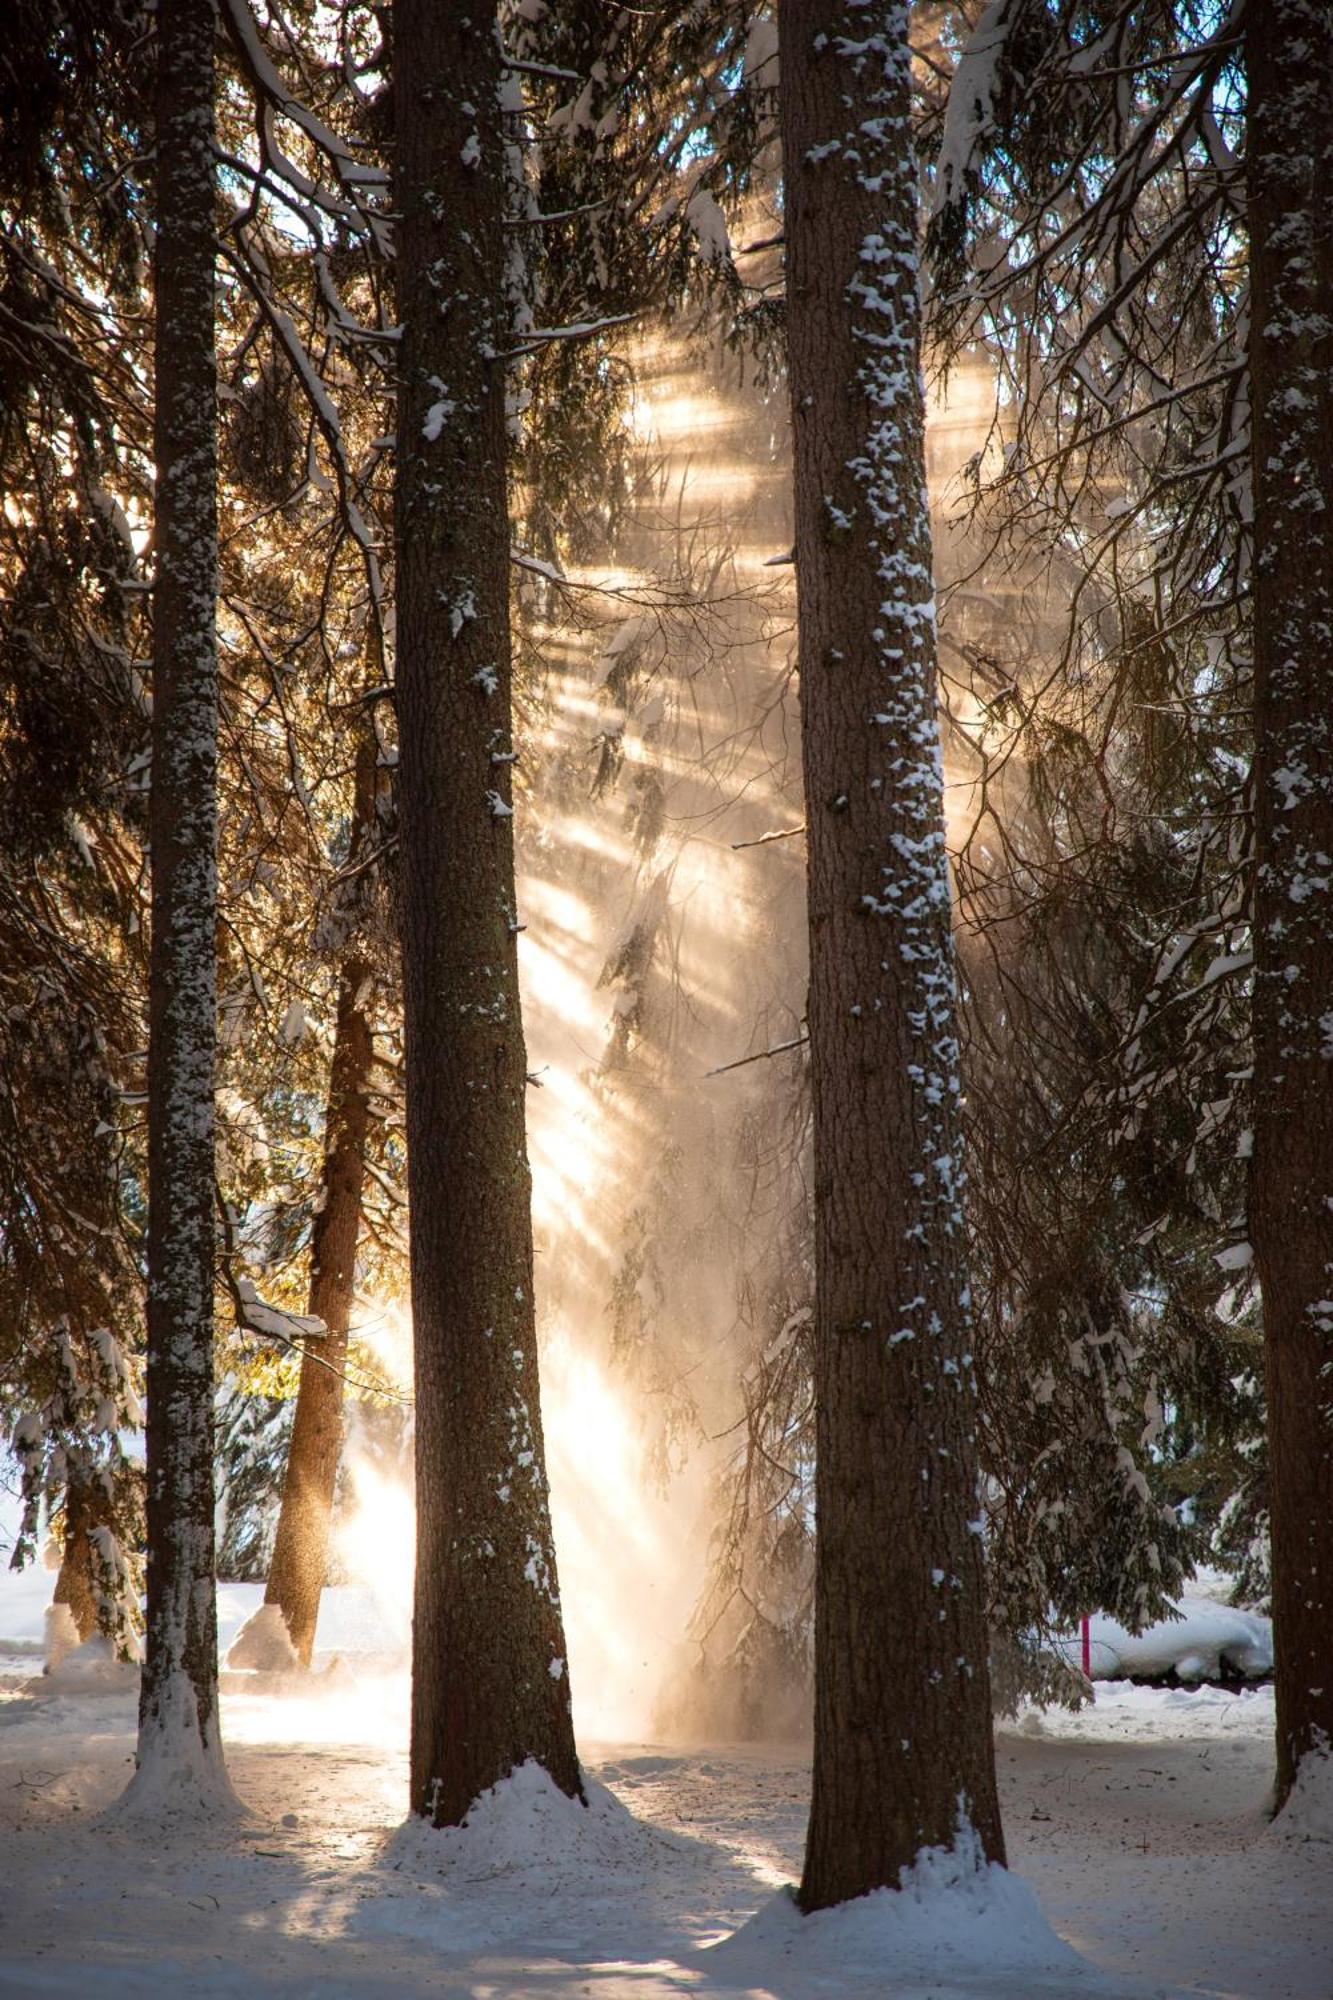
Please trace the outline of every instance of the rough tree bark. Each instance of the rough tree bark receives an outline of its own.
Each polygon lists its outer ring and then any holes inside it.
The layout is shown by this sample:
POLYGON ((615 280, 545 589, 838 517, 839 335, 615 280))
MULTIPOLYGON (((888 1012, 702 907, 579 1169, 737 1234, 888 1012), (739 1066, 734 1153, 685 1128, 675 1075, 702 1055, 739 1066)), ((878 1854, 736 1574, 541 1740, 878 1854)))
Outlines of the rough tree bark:
POLYGON ((1263 1299, 1270 1454, 1278 1805, 1287 1798, 1303 1758, 1333 1745, 1333 1123, 1333 463, 1333 44, 1323 0, 1274 0, 1249 9, 1247 174, 1251 259, 1250 346, 1254 484, 1255 846, 1254 1136, 1250 1196, 1252 1238, 1263 1299))
POLYGON ((395 10, 396 205, 401 212, 396 281, 404 333, 397 433, 397 692, 408 1156, 417 1425, 417 1548, 410 1773, 412 1809, 442 1825, 458 1823, 476 1797, 527 1758, 537 1759, 566 1794, 580 1794, 544 1467, 533 1301, 530 1179, 525 1140, 526 1058, 519 1010, 511 794, 509 578, 504 351, 513 344, 505 292, 505 181, 496 14, 401 0, 395 10))
POLYGON ((97 1628, 97 1602, 90 1534, 95 1528, 107 1525, 108 1505, 99 1481, 85 1474, 71 1472, 66 1485, 63 1551, 52 1602, 68 1606, 81 1643, 92 1637, 97 1628))
POLYGON ((953 954, 936 698, 935 631, 920 378, 916 187, 909 128, 908 8, 882 0, 781 0, 779 14, 802 725, 809 847, 809 1040, 813 1090, 816 1235, 817 1570, 814 1791, 800 1902, 808 1911, 891 1885, 924 1847, 949 1846, 980 1861, 1004 1859, 994 1769, 974 1434, 975 1404, 961 1183, 953 954))
POLYGON ((151 806, 152 915, 148 1081, 149 1171, 147 1347, 147 1621, 136 1774, 128 1797, 145 1806, 216 1806, 230 1801, 218 1723, 213 1461, 214 1133, 217 705, 216 606, 216 373, 214 335, 213 89, 216 10, 209 0, 160 0, 158 14, 155 287, 155 554, 151 806))
MULTIPOLYGON (((340 967, 336 1025, 327 1104, 321 1205, 313 1224, 308 1312, 324 1321, 328 1334, 303 1356, 290 1446, 265 1601, 279 1606, 303 1667, 310 1664, 327 1566, 331 1519, 343 1431, 344 1372, 354 1291, 369 1115, 368 1093, 374 1056, 372 1031, 364 997, 373 970, 363 955, 352 951, 340 967)), ((376 744, 368 739, 358 748, 350 864, 374 835, 376 803, 376 744)))

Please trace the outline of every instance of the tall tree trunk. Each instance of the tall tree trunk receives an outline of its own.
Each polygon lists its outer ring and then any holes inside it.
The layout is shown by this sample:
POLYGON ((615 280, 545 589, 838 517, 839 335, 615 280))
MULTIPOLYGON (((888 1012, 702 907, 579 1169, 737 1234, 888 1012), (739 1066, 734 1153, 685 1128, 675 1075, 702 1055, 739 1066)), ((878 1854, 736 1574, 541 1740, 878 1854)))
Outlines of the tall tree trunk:
POLYGON ((401 0, 395 9, 398 302, 404 333, 397 438, 397 691, 408 1155, 417 1427, 417 1546, 410 1774, 412 1810, 457 1824, 476 1797, 528 1757, 539 1761, 566 1794, 580 1793, 544 1466, 533 1299, 530 1179, 525 1140, 526 1061, 518 998, 511 792, 509 578, 504 351, 513 343, 505 294, 505 187, 496 14, 401 0))
POLYGON ((159 0, 158 17, 155 287, 156 313, 154 680, 151 801, 152 925, 150 969, 147 1434, 147 1624, 134 1798, 144 1803, 217 1805, 230 1799, 218 1724, 213 1459, 214 1133, 217 705, 216 608, 216 372, 214 338, 213 88, 216 11, 210 0, 159 0))
POLYGON ((97 1628, 97 1599, 94 1584, 91 1530, 107 1524, 108 1503, 98 1476, 72 1471, 67 1480, 64 1505, 64 1537, 62 1557, 52 1602, 68 1606, 81 1643, 92 1637, 97 1628))
POLYGON ((1270 1453, 1278 1804, 1287 1798, 1303 1756, 1333 1745, 1333 1120, 1333 388, 1333 40, 1322 0, 1274 0, 1249 9, 1247 177, 1251 252, 1250 361, 1254 467, 1255 847, 1254 1137, 1250 1196, 1252 1237, 1263 1298, 1270 1453))
MULTIPOLYGON (((303 1355, 293 1428, 265 1601, 279 1606, 302 1665, 310 1664, 327 1564, 331 1519, 343 1430, 344 1373, 353 1300, 369 1117, 368 1093, 374 1054, 372 1033, 364 997, 373 970, 364 956, 352 951, 341 965, 335 1035, 327 1104, 321 1204, 313 1224, 308 1312, 324 1321, 328 1334, 303 1355)), ((376 744, 368 739, 358 749, 350 862, 355 862, 376 825, 376 744)))
POLYGON ((781 0, 779 12, 802 723, 809 848, 810 1054, 813 1082, 816 1237, 817 1578, 814 1791, 800 1902, 808 1911, 894 1884, 924 1846, 967 1847, 979 1858, 1004 1859, 995 1781, 975 1452, 975 1400, 962 1200, 949 872, 944 841, 917 279, 917 205, 909 123, 908 8, 885 0, 781 0))

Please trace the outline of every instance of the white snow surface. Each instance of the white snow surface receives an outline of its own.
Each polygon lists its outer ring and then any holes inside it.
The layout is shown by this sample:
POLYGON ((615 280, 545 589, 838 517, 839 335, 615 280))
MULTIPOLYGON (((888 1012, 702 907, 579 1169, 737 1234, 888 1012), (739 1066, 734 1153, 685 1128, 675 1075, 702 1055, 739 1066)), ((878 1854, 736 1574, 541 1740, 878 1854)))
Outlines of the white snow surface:
MULTIPOLYGON (((97 1695, 35 1671, 50 1573, 0 1574, 0 1994, 119 2000, 158 1993, 215 1999, 581 2000, 1015 2000, 1024 1995, 1117 2000, 1152 1994, 1235 2000, 1324 2000, 1333 1993, 1327 1767, 1308 1770, 1288 1812, 1268 1823, 1274 1718, 1271 1688, 1149 1687, 1102 1681, 1094 1705, 1076 1714, 1029 1711, 996 1738, 1011 1873, 975 1869, 946 1854, 923 1856, 903 1888, 803 1919, 784 1890, 799 1872, 809 1787, 808 1753, 800 1745, 583 1745, 590 1803, 566 1801, 536 1767, 524 1767, 474 1807, 466 1829, 438 1834, 406 1818, 407 1681, 368 1592, 327 1592, 312 1677, 225 1672, 222 1717, 231 1775, 252 1816, 157 1826, 110 1813, 132 1769, 136 1703, 133 1669, 97 1695)), ((224 1651, 263 1597, 260 1585, 221 1588, 220 1635, 224 1651)))
MULTIPOLYGON (((1253 1680, 1272 1672, 1273 1658, 1271 1621, 1263 1615, 1224 1604, 1203 1596, 1184 1594, 1179 1601, 1180 1617, 1157 1622, 1135 1636, 1110 1616, 1100 1613, 1089 1620, 1091 1674, 1094 1681, 1175 1673, 1181 1682, 1197 1682, 1230 1674, 1253 1680)), ((1077 1667, 1082 1665, 1081 1634, 1057 1642, 1065 1657, 1077 1667)))

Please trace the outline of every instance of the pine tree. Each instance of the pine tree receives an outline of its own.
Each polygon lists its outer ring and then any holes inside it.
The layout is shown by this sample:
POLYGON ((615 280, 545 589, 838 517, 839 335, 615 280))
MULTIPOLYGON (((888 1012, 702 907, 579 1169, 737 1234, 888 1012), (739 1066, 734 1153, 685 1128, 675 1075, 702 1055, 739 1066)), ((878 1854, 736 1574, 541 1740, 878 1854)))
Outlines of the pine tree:
MULTIPOLYGON (((326 1336, 304 1354, 265 1601, 281 1607, 290 1637, 304 1666, 310 1663, 327 1566, 330 1527, 342 1439, 343 1382, 354 1294, 357 1244, 360 1230, 374 1045, 366 995, 373 971, 362 951, 353 947, 340 966, 334 1043, 327 1096, 321 1199, 312 1227, 309 1314, 325 1323, 326 1336)), ((358 749, 350 866, 357 866, 376 831, 376 745, 370 737, 358 749)))
POLYGON ((232 1798, 224 1767, 218 1714, 213 1512, 213 1295, 215 1278, 214 1069, 216 1042, 216 799, 218 676, 215 627, 217 586, 213 112, 216 7, 193 0, 162 0, 158 14, 155 289, 156 309, 154 680, 151 811, 152 929, 150 976, 147 1444, 147 1623, 136 1776, 126 1797, 138 1809, 224 1807, 232 1798))
POLYGON ((533 1757, 568 1795, 580 1793, 543 1457, 533 1297, 530 1180, 524 1137, 526 1065, 518 996, 512 825, 506 359, 515 337, 506 283, 506 135, 502 125, 500 47, 494 21, 410 0, 395 9, 397 284, 403 335, 396 466, 396 649, 407 1117, 417 1420, 417 1560, 412 1693, 411 1806, 440 1825, 459 1823, 478 1794, 533 1757))
POLYGON ((142 195, 138 174, 150 100, 139 55, 148 20, 133 3, 110 10, 84 0, 56 9, 19 0, 0 54, 0 299, 5 327, 0 374, 0 830, 0 1218, 0 1413, 22 1468, 24 1514, 11 1559, 17 1567, 34 1555, 41 1508, 70 1527, 68 1588, 117 1644, 132 1645, 139 1595, 132 1581, 111 1604, 92 1561, 84 1496, 94 1496, 104 1548, 130 1571, 137 1512, 124 1435, 137 1426, 135 1349, 141 1337, 141 1276, 122 1202, 137 1167, 138 1141, 120 1095, 140 1089, 142 953, 136 936, 142 788, 132 774, 148 733, 137 660, 145 630, 143 580, 125 509, 148 493, 142 195))
POLYGON ((800 1900, 809 1911, 893 1884, 924 1847, 969 1847, 980 1860, 1004 1859, 994 1773, 974 1440, 975 1400, 962 1199, 949 878, 943 830, 929 524, 925 492, 915 196, 906 5, 785 0, 779 15, 803 751, 809 844, 810 1050, 814 1111, 817 1468, 816 1699, 813 1802, 800 1900))
MULTIPOLYGON (((997 484, 1018 533, 1040 532, 1077 556, 1085 655, 1095 659, 1113 613, 1125 664, 1097 662, 1118 704, 1154 658, 1168 662, 1162 688, 1133 697, 1143 713, 1173 716, 1162 762, 1194 767, 1168 812, 1152 896, 1185 857, 1181 891, 1162 896, 1157 963, 1141 986, 1118 1092, 1125 1171, 1115 1178, 1140 1213, 1167 1334, 1176 1341, 1171 1400, 1203 1411, 1210 1427, 1188 1445, 1197 1467, 1251 1428, 1221 1524, 1221 1552, 1242 1564, 1242 1587, 1262 1583, 1262 1443, 1252 1425, 1261 1397, 1247 1347, 1258 1340, 1254 1274, 1261 1294, 1269 1434, 1268 1486, 1278 1695, 1277 1798, 1330 1726, 1324 1644, 1333 1558, 1324 1533, 1333 1468, 1327 1397, 1327 1125, 1320 991, 1325 984, 1323 854, 1330 852, 1330 773, 1321 675, 1333 606, 1328 534, 1330 234, 1322 188, 1329 167, 1328 40, 1320 9, 1242 5, 1221 16, 1169 4, 1052 10, 1041 0, 1016 0, 980 18, 949 97, 937 195, 946 324, 993 334, 1010 375, 1016 433, 997 484), (969 208, 977 267, 963 283, 948 248, 969 208), (1220 1301, 1211 1265, 1219 1234, 1231 1278, 1220 1301), (1247 1199, 1234 1162, 1249 1159, 1247 1199)), ((1127 878, 1101 929, 1142 933, 1145 899, 1127 878)))
POLYGON ((1333 46, 1325 10, 1313 0, 1278 0, 1251 13, 1246 38, 1249 96, 1247 167, 1252 289, 1249 348, 1254 495, 1255 811, 1254 1136, 1250 1204, 1253 1243, 1263 1299, 1268 1406, 1277 1732, 1277 1803, 1286 1800, 1305 1756, 1333 1751, 1333 1676, 1328 1669, 1333 1610, 1333 1047, 1328 998, 1333 972, 1333 221, 1328 197, 1333 165, 1333 46))

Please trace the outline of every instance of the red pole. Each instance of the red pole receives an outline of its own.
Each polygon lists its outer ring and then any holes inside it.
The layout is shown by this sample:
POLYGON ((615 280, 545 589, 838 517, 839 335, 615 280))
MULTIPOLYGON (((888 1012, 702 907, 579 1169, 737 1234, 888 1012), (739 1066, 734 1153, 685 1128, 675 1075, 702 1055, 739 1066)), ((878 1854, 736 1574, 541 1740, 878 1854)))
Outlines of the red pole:
POLYGON ((1090 1619, 1088 1615, 1083 1615, 1081 1622, 1082 1660, 1082 1669, 1085 1677, 1091 1681, 1091 1658, 1090 1619))

